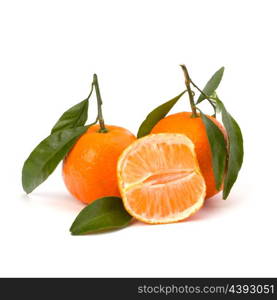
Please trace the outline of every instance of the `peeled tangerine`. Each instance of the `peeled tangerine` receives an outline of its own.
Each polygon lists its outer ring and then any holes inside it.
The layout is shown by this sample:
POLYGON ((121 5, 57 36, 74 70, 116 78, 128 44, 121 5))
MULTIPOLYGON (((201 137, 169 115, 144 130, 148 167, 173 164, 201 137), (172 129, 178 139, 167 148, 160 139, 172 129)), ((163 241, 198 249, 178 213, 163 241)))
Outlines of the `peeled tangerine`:
POLYGON ((117 172, 120 191, 126 210, 134 217, 146 223, 171 223, 186 219, 200 209, 203 204, 206 192, 205 182, 200 170, 194 149, 194 143, 184 134, 162 133, 160 134, 152 134, 137 140, 124 150, 119 159, 117 166, 117 172))

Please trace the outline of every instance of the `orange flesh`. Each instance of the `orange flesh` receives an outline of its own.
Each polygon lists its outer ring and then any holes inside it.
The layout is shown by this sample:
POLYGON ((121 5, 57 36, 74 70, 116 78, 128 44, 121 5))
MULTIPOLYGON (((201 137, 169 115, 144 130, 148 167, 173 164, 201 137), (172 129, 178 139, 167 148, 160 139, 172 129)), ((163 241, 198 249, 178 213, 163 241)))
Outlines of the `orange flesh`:
POLYGON ((125 153, 125 160, 119 161, 119 175, 121 192, 126 209, 134 216, 149 223, 170 222, 170 220, 181 218, 183 214, 198 205, 198 201, 204 199, 205 191, 205 185, 204 180, 200 172, 193 150, 193 145, 184 143, 184 135, 166 135, 168 139, 164 139, 164 134, 159 135, 152 140, 148 137, 149 141, 145 143, 139 142, 125 153))
POLYGON ((151 219, 157 217, 162 218, 167 217, 174 214, 176 210, 183 211, 192 206, 196 201, 203 191, 200 188, 197 192, 197 196, 195 198, 195 186, 199 180, 198 175, 193 175, 187 183, 186 180, 186 176, 181 179, 162 185, 157 184, 144 186, 142 187, 138 186, 134 188, 127 192, 127 196, 129 200, 129 204, 136 213, 144 215, 151 219))

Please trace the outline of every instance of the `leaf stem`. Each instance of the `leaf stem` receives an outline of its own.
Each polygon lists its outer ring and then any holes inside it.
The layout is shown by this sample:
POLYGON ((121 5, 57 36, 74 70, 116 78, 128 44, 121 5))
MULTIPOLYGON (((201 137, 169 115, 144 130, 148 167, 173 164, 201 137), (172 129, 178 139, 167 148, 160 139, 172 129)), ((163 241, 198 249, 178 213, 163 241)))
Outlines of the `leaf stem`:
POLYGON ((211 101, 210 97, 207 96, 194 82, 190 79, 191 84, 207 99, 213 108, 215 113, 216 113, 216 107, 212 101, 211 101))
POLYGON ((181 67, 184 73, 185 77, 185 82, 189 96, 190 104, 192 111, 192 118, 193 118, 197 117, 197 113, 196 108, 194 101, 194 95, 193 91, 192 91, 190 86, 191 80, 187 69, 185 65, 181 65, 181 67))
POLYGON ((86 100, 90 100, 89 99, 91 96, 93 91, 94 83, 94 79, 91 84, 91 89, 89 94, 86 99, 86 100))
POLYGON ((98 78, 96 74, 94 74, 93 79, 93 81, 95 88, 97 100, 98 110, 98 117, 100 127, 99 132, 102 133, 107 133, 108 131, 106 127, 105 126, 104 120, 102 112, 102 104, 103 104, 100 92, 99 84, 98 82, 98 78))

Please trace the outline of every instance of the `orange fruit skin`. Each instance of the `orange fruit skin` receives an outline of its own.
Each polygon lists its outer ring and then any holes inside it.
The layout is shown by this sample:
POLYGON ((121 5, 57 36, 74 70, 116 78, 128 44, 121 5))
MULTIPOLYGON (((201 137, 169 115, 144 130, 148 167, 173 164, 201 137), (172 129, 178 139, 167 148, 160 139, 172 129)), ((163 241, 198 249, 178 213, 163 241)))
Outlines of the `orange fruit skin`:
POLYGON ((116 169, 118 158, 124 149, 137 138, 132 133, 125 129, 117 126, 105 125, 108 130, 108 133, 99 133, 100 125, 92 125, 85 134, 82 135, 65 158, 63 164, 63 177, 66 187, 72 195, 84 203, 88 204, 99 198, 107 196, 120 196, 117 180, 116 169))
MULTIPOLYGON (((191 112, 182 112, 180 113, 172 114, 159 121, 154 127, 150 133, 182 133, 186 135, 191 139, 195 146, 195 149, 201 172, 204 178, 206 185, 206 199, 207 199, 215 195, 219 192, 216 188, 215 179, 212 166, 212 156, 210 147, 204 123, 200 117, 195 118, 191 118, 191 112)), ((207 115, 218 127, 222 132, 227 141, 227 134, 225 129, 222 124, 218 122, 215 118, 207 115)))

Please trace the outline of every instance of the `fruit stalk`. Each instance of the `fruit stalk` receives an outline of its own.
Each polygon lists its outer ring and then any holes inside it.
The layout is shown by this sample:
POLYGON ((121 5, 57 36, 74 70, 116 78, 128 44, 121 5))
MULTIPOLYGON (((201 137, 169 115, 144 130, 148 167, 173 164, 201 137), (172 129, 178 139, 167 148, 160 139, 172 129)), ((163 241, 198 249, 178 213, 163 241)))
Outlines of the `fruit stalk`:
POLYGON ((190 83, 206 98, 209 102, 213 108, 216 115, 216 106, 213 102, 210 97, 205 94, 190 78, 190 83))
POLYGON ((104 133, 108 132, 108 131, 105 126, 104 120, 102 112, 102 104, 103 104, 101 96, 100 91, 98 80, 98 78, 96 74, 94 74, 93 79, 94 84, 96 93, 97 100, 98 112, 98 117, 100 127, 99 131, 100 133, 104 133))
POLYGON ((185 65, 181 65, 181 67, 184 73, 185 77, 185 82, 189 96, 190 104, 192 112, 192 118, 193 118, 197 117, 197 113, 196 108, 194 101, 194 94, 192 90, 191 89, 190 84, 191 82, 189 74, 187 69, 185 65))

